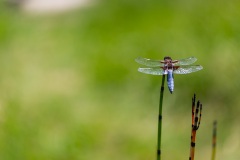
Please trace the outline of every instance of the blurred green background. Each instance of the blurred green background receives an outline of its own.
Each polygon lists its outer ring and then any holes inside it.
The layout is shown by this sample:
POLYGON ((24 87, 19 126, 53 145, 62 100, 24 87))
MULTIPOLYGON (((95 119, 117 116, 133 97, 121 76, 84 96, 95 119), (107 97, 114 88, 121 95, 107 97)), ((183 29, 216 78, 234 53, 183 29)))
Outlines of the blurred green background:
POLYGON ((110 1, 102 0, 85 7, 62 13, 41 15, 28 13, 18 8, 12 8, 3 4, 0 7, 0 154, 1 160, 117 160, 145 160, 156 159, 158 105, 161 77, 142 74, 136 71, 139 66, 134 60, 138 56, 161 60, 165 56, 170 56, 174 59, 180 59, 192 56, 199 58, 196 64, 200 64, 205 68, 198 72, 187 75, 175 75, 175 90, 172 96, 166 88, 164 97, 163 108, 162 160, 183 160, 189 157, 191 122, 191 98, 195 92, 203 104, 203 112, 201 125, 197 133, 195 159, 204 160, 211 159, 211 149, 212 122, 218 120, 217 154, 216 160, 236 160, 240 158, 239 98, 240 82, 239 68, 240 52, 240 1, 235 0, 227 1, 216 0, 208 1, 175 0, 171 1, 159 0, 116 0, 110 1))

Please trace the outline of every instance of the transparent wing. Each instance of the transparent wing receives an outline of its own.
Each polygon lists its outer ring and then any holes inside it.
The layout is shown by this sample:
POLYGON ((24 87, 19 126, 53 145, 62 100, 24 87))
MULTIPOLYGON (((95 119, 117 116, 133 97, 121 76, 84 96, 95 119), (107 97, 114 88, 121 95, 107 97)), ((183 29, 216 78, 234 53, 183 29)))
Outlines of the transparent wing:
POLYGON ((177 60, 179 61, 176 63, 173 64, 175 65, 188 65, 193 63, 197 61, 197 58, 193 57, 189 57, 189 58, 177 60))
POLYGON ((177 69, 173 71, 173 73, 178 74, 187 74, 198 71, 204 68, 200 65, 184 65, 186 66, 181 66, 177 69))
POLYGON ((155 67, 157 68, 138 68, 138 71, 146 74, 159 75, 163 75, 164 74, 164 70, 161 68, 155 67))
POLYGON ((139 57, 135 59, 136 62, 143 65, 150 67, 153 67, 164 66, 164 64, 160 62, 162 61, 160 60, 153 60, 145 58, 139 57))

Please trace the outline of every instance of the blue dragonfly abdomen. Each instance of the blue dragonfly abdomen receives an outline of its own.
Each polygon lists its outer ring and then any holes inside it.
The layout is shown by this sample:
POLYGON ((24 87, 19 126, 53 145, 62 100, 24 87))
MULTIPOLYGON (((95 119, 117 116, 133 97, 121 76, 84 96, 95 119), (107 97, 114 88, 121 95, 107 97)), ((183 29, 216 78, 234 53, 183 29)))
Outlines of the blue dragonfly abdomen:
POLYGON ((167 71, 167 81, 169 90, 171 94, 172 94, 172 93, 174 89, 174 80, 173 71, 174 70, 170 69, 168 70, 167 71))

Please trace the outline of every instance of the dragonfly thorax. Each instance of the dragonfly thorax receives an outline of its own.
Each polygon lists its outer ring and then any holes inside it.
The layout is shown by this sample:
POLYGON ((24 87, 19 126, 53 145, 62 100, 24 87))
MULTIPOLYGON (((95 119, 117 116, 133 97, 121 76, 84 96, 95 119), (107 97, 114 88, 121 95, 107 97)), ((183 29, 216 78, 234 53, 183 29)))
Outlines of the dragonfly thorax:
POLYGON ((173 63, 166 63, 168 64, 164 64, 164 69, 173 69, 173 65, 174 67, 173 63))

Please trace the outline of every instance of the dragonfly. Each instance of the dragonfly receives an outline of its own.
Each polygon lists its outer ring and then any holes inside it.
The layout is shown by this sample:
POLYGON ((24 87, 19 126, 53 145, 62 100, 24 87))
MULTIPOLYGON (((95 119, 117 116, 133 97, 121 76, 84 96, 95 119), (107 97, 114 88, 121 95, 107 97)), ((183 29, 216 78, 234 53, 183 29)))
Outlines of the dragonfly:
POLYGON ((166 56, 165 55, 164 60, 155 60, 139 57, 135 59, 136 62, 143 65, 147 66, 147 68, 138 68, 138 71, 146 74, 157 75, 167 75, 167 80, 168 86, 170 93, 173 93, 174 87, 174 75, 172 74, 187 74, 201 70, 204 68, 200 65, 190 65, 197 61, 197 58, 193 57, 191 57, 184 59, 176 60, 172 60, 172 58, 168 56, 166 56))

